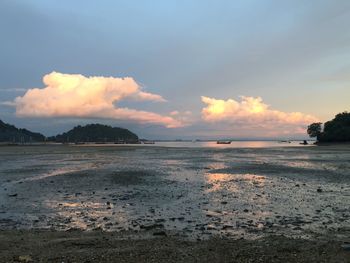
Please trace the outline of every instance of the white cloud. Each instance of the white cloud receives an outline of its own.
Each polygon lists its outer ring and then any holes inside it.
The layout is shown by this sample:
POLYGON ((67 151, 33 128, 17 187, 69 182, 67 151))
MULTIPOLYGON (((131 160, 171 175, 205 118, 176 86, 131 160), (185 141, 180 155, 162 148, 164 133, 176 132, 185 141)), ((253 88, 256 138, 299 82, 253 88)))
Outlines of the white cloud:
POLYGON ((7 102, 8 105, 14 105, 16 108, 16 115, 22 117, 66 117, 97 118, 104 118, 126 120, 142 123, 150 123, 163 125, 170 128, 183 126, 181 122, 173 117, 162 115, 152 112, 138 110, 122 107, 118 107, 118 102, 128 99, 132 99, 138 101, 147 101, 163 102, 166 100, 159 95, 146 92, 130 77, 123 78, 105 77, 87 77, 77 74, 65 74, 53 72, 44 76, 43 81, 46 87, 39 89, 40 88, 29 89, 22 97, 18 97, 12 102, 7 102))
POLYGON ((286 112, 270 109, 269 105, 265 104, 261 97, 248 97, 242 96, 240 102, 233 99, 223 100, 202 96, 201 99, 206 105, 202 110, 202 119, 207 122, 218 123, 224 123, 239 127, 242 131, 246 130, 250 133, 256 129, 256 135, 261 135, 263 130, 267 135, 288 134, 296 134, 305 133, 305 127, 310 123, 318 121, 316 117, 298 112, 286 112))

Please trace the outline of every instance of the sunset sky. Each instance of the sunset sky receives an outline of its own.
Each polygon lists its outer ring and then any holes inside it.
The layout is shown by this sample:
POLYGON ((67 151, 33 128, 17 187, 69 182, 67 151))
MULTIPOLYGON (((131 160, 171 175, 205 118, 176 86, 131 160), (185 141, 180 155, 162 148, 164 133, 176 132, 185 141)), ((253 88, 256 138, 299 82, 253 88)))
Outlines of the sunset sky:
POLYGON ((49 135, 65 131, 78 124, 101 123, 129 128, 142 137, 155 139, 198 138, 305 138, 305 127, 312 122, 329 120, 337 113, 350 110, 350 0, 282 1, 223 1, 201 0, 155 1, 70 1, 36 0, 30 1, 0 0, 0 120, 49 135))

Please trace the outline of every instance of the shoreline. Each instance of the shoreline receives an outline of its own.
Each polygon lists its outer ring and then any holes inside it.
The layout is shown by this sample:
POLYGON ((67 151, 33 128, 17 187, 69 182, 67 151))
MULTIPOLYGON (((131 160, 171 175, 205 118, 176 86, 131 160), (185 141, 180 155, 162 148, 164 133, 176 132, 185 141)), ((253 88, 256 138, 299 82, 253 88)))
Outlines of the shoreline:
POLYGON ((0 258, 5 262, 295 262, 349 262, 350 258, 349 244, 325 239, 319 240, 292 239, 284 236, 269 236, 255 240, 240 239, 236 240, 214 237, 207 240, 191 241, 184 239, 164 236, 160 237, 151 237, 141 234, 138 239, 132 238, 133 234, 127 232, 123 233, 96 231, 82 231, 78 230, 66 231, 32 230, 0 230, 0 258))

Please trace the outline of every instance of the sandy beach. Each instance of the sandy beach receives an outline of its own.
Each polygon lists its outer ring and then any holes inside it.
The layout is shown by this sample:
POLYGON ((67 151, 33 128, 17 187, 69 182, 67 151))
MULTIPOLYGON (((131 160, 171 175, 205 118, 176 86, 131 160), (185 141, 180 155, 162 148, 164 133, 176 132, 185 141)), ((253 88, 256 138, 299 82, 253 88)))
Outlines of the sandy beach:
POLYGON ((102 146, 26 146, 0 147, 0 190, 0 256, 4 262, 26 261, 41 262, 151 262, 190 262, 350 262, 348 247, 350 240, 350 163, 350 150, 349 146, 305 147, 270 147, 246 148, 184 147, 181 143, 180 147, 138 146, 124 147, 102 146))

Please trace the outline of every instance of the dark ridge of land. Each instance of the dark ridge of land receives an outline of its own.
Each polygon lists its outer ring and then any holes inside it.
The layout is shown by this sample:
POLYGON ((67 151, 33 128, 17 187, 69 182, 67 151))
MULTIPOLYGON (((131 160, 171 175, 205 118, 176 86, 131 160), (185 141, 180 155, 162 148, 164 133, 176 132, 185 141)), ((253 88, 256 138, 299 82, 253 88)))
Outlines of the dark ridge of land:
POLYGON ((305 262, 309 263, 332 262, 350 262, 350 252, 347 244, 325 240, 314 241, 299 239, 292 239, 281 236, 272 236, 257 240, 234 240, 219 238, 212 238, 208 240, 192 241, 167 236, 136 239, 131 239, 130 236, 118 233, 97 231, 87 232, 76 231, 60 232, 37 230, 22 231, 18 230, 2 230, 0 234, 0 256, 1 262, 129 262, 267 262, 271 263, 278 262, 305 262))
POLYGON ((18 128, 13 125, 7 124, 0 120, 0 142, 14 142, 18 143, 18 142, 22 143, 27 142, 42 142, 45 140, 45 136, 39 133, 28 131, 30 130, 18 128))
POLYGON ((75 127, 67 132, 48 138, 49 141, 60 142, 138 142, 139 140, 138 136, 132 132, 127 129, 116 127, 112 127, 107 125, 95 124, 89 124, 85 126, 79 125, 75 127))

